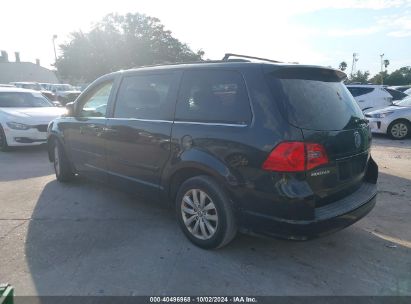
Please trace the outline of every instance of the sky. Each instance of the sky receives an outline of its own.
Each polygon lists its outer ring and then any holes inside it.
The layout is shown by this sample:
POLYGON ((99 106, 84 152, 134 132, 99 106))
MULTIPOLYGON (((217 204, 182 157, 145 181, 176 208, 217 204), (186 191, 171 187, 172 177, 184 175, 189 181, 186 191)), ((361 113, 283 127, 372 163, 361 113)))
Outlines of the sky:
POLYGON ((137 0, 93 1, 27 0, 9 1, 0 3, 0 50, 6 50, 9 54, 9 60, 14 60, 14 52, 19 50, 21 60, 34 62, 37 57, 43 66, 50 67, 54 60, 52 37, 56 35, 57 54, 59 44, 69 41, 70 33, 77 30, 88 31, 108 13, 120 13, 137 12, 159 18, 168 30, 172 31, 174 37, 187 44, 194 50, 203 49, 206 59, 221 59, 226 52, 243 54, 290 62, 337 67, 341 61, 346 61, 350 72, 354 52, 358 54, 357 69, 370 71, 372 75, 380 71, 381 54, 390 61, 389 73, 403 66, 411 66, 411 0, 346 0, 342 1, 322 0, 289 0, 271 1, 259 0, 249 1, 209 0, 205 1, 187 0, 137 0))

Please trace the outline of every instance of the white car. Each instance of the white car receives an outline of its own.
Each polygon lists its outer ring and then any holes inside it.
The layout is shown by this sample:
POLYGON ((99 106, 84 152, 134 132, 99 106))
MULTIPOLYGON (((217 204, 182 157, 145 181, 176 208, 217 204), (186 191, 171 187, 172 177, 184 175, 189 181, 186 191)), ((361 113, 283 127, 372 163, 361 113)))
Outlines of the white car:
POLYGON ((408 89, 405 91, 404 92, 405 94, 410 95, 411 95, 411 88, 409 89, 408 89))
POLYGON ((393 99, 392 95, 385 90, 384 86, 380 85, 347 85, 347 87, 350 92, 363 112, 365 113, 390 106, 392 103, 393 99))
POLYGON ((411 96, 397 102, 393 105, 382 109, 370 112, 365 114, 366 117, 369 121, 372 133, 382 133, 387 135, 394 139, 403 139, 411 135, 411 96))
POLYGON ((28 146, 46 143, 47 129, 49 122, 65 113, 65 109, 56 107, 50 102, 38 91, 16 88, 5 88, 0 88, 0 150, 6 151, 9 146, 28 146))

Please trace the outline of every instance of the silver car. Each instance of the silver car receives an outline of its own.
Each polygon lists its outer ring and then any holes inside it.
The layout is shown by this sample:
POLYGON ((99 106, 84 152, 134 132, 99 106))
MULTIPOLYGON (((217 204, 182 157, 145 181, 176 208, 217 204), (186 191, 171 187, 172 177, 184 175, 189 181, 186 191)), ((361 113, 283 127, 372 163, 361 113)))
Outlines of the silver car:
POLYGON ((411 96, 396 102, 391 106, 385 108, 370 112, 365 114, 370 123, 371 131, 374 133, 379 133, 386 134, 394 139, 403 139, 411 135, 411 96))

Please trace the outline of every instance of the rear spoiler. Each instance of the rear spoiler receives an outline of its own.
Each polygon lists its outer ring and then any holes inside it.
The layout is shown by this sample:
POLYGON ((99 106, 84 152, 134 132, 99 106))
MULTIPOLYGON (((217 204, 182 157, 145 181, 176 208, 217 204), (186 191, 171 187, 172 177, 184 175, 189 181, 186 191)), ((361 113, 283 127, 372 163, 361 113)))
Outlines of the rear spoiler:
POLYGON ((299 66, 289 66, 269 67, 265 67, 265 72, 277 78, 282 79, 291 79, 314 80, 328 82, 340 82, 346 79, 347 75, 343 72, 335 69, 322 67, 312 66, 299 66))

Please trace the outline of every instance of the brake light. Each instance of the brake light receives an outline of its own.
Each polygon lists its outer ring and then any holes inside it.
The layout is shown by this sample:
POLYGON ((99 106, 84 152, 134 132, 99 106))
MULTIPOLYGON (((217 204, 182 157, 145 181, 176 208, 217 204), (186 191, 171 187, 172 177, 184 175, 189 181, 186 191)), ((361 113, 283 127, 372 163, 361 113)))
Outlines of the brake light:
POLYGON ((276 146, 270 154, 263 164, 262 168, 269 171, 290 172, 294 172, 310 170, 323 164, 328 163, 328 158, 325 150, 322 144, 297 142, 283 142, 276 146))

